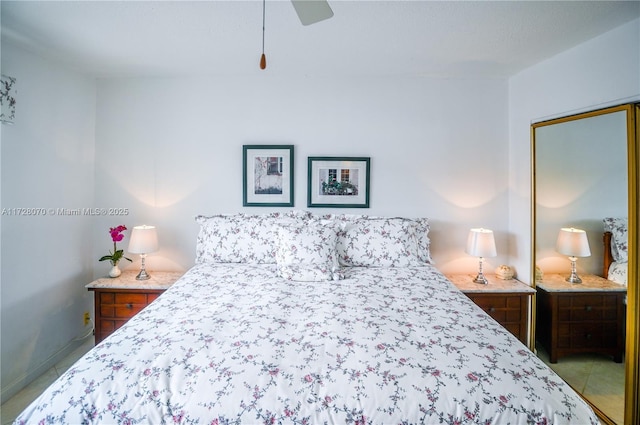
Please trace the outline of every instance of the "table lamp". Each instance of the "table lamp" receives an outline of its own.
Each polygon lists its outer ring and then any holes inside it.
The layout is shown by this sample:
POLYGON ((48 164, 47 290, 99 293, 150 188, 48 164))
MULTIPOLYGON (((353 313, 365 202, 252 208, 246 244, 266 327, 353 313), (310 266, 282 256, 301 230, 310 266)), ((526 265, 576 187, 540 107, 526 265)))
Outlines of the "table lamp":
POLYGON ((479 273, 473 281, 480 284, 488 284, 488 282, 483 274, 483 258, 488 257, 493 257, 497 255, 493 231, 482 228, 474 228, 470 230, 467 242, 466 251, 469 254, 473 256, 479 257, 479 273))
POLYGON ((571 272, 570 276, 566 278, 566 281, 572 283, 581 283, 582 281, 576 272, 576 265, 577 257, 586 257, 590 256, 590 249, 587 236, 584 230, 573 228, 561 228, 556 244, 556 251, 561 254, 569 256, 569 260, 571 261, 571 272))
POLYGON ((134 254, 140 254, 141 258, 141 269, 139 273, 136 277, 137 280, 146 280, 150 278, 150 276, 145 269, 145 259, 147 254, 157 251, 158 247, 158 242, 156 228, 153 226, 141 225, 143 226, 135 226, 132 231, 129 244, 128 251, 134 254))

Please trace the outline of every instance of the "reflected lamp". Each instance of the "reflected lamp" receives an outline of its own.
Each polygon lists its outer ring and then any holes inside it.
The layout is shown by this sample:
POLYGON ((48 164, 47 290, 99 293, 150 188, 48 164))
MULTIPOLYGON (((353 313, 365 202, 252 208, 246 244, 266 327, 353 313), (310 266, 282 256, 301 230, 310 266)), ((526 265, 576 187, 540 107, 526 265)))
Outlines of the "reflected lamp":
POLYGON ((580 283, 582 282, 581 278, 577 275, 576 268, 576 262, 578 257, 586 257, 590 256, 590 249, 586 232, 584 230, 573 228, 561 228, 556 244, 556 251, 561 254, 568 256, 571 263, 571 275, 564 280, 571 283, 580 283))
POLYGON ((137 280, 146 280, 150 278, 150 276, 145 269, 145 259, 147 254, 154 252, 158 250, 158 242, 156 228, 153 226, 141 225, 143 226, 135 226, 132 231, 129 244, 128 251, 134 254, 140 254, 141 258, 141 269, 139 273, 136 277, 137 280))
POLYGON ((494 257, 497 255, 493 231, 488 229, 480 228, 472 228, 469 232, 466 249, 466 253, 473 256, 479 257, 479 269, 478 274, 473 281, 480 284, 487 284, 488 282, 483 273, 483 258, 490 257, 494 257))

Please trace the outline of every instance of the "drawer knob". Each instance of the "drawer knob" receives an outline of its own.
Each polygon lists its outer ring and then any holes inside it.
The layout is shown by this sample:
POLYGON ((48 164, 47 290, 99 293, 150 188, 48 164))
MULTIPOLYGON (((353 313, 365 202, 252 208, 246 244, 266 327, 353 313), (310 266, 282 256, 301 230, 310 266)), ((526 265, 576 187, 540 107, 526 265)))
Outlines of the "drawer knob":
POLYGON ((496 309, 494 307, 490 307, 489 310, 489 312, 493 312, 492 313, 496 311, 496 309))
POLYGON ((133 304, 131 303, 129 303, 125 306, 129 309, 132 309, 133 308, 133 304))
POLYGON ((586 334, 585 337, 587 340, 591 340, 592 336, 592 334, 586 334))
POLYGON ((588 312, 592 311, 592 306, 587 306, 586 305, 585 310, 588 312))

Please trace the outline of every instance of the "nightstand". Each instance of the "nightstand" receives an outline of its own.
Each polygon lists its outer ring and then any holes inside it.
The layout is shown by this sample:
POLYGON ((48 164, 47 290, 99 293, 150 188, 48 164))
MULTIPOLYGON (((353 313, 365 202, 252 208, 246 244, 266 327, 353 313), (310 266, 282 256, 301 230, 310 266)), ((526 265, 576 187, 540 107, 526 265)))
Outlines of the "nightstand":
POLYGON ((136 280, 137 270, 124 271, 118 278, 100 278, 86 285, 87 290, 94 291, 95 344, 97 344, 107 337, 150 303, 182 276, 183 272, 168 272, 154 271, 150 272, 151 278, 143 281, 136 280))
POLYGON ((528 324, 530 300, 534 293, 535 289, 515 279, 504 280, 492 275, 485 275, 489 283, 485 285, 473 282, 476 274, 458 274, 445 276, 475 303, 519 339, 523 343, 528 346, 528 324))
POLYGON ((624 331, 626 287, 595 275, 581 275, 582 283, 574 284, 565 281, 566 275, 550 274, 543 277, 542 281, 537 282, 537 305, 536 334, 538 340, 549 353, 550 363, 556 363, 559 357, 579 353, 599 353, 612 356, 615 362, 621 363, 624 350, 624 331))

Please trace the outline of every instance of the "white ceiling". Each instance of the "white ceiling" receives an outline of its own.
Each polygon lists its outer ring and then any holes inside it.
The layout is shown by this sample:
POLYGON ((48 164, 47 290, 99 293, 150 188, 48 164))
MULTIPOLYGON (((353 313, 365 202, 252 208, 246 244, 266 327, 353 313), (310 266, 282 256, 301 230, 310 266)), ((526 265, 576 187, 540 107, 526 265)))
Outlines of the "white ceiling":
POLYGON ((508 76, 640 16, 640 1, 358 1, 328 0, 334 12, 334 18, 308 26, 301 25, 291 3, 285 0, 266 0, 266 41, 267 69, 263 71, 258 67, 262 46, 262 0, 238 1, 13 1, 1 0, 2 37, 7 37, 40 54, 63 61, 75 69, 100 77, 199 75, 247 75, 263 73, 286 76, 373 75, 508 76))

